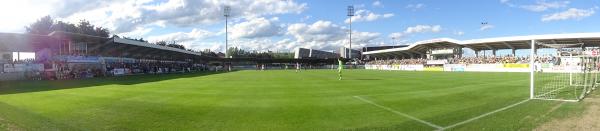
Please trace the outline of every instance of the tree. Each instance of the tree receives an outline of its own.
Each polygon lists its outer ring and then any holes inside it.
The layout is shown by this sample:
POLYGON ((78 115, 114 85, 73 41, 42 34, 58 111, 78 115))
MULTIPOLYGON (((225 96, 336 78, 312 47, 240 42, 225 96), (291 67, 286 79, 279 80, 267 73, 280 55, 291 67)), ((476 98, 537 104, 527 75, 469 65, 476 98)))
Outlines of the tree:
POLYGON ((209 49, 205 49, 204 51, 200 51, 200 52, 202 56, 213 57, 218 57, 218 54, 214 52, 209 49))
POLYGON ((106 28, 100 27, 96 27, 86 20, 80 20, 78 24, 76 25, 71 23, 60 21, 55 22, 53 18, 49 16, 46 16, 41 18, 37 21, 29 25, 30 26, 25 27, 28 34, 33 34, 46 35, 54 31, 59 31, 75 33, 83 34, 102 37, 109 37, 110 33, 108 29, 106 28))
POLYGON ((290 59, 294 57, 294 53, 288 52, 271 52, 269 53, 273 58, 284 59, 290 59))
POLYGON ((77 26, 78 29, 76 33, 85 34, 96 36, 95 28, 94 25, 90 24, 90 22, 85 20, 80 20, 77 26))
POLYGON ((54 24, 54 20, 49 16, 44 16, 35 22, 31 24, 27 27, 24 28, 26 28, 26 32, 30 34, 46 35, 52 32, 52 27, 54 24))
POLYGON ((234 57, 238 57, 255 58, 272 58, 271 54, 270 54, 267 52, 260 52, 254 51, 252 52, 246 51, 240 48, 234 47, 230 47, 227 51, 229 56, 234 57))
POLYGON ((52 31, 57 31, 74 32, 78 32, 78 30, 79 30, 77 26, 73 24, 60 21, 59 21, 52 26, 52 31))
POLYGON ((108 29, 106 28, 100 27, 96 27, 95 32, 96 32, 96 36, 105 37, 109 37, 110 33, 108 29))
POLYGON ((167 42, 165 41, 158 41, 154 43, 157 45, 164 46, 168 45, 167 44, 167 42))

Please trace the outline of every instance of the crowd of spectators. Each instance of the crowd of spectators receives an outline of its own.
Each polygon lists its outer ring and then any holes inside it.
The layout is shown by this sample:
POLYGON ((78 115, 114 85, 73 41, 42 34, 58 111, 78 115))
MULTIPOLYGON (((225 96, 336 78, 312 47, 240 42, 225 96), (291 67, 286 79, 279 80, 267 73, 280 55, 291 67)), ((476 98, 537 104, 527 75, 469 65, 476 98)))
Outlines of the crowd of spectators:
POLYGON ((7 61, 1 61, 0 63, 9 64, 30 64, 35 63, 35 59, 23 59, 21 60, 15 60, 9 61, 11 60, 7 61))
POLYGON ((366 63, 366 64, 379 65, 390 65, 394 64, 409 65, 426 64, 427 60, 428 59, 391 59, 387 60, 375 60, 367 62, 366 63))
POLYGON ((448 63, 451 64, 493 64, 512 63, 529 63, 529 57, 519 57, 507 56, 504 56, 500 57, 470 57, 454 58, 448 59, 448 63))
POLYGON ((29 80, 33 80, 50 79, 54 80, 59 79, 75 79, 99 77, 120 75, 139 74, 151 74, 174 73, 200 71, 210 70, 208 66, 203 64, 193 64, 186 62, 143 62, 139 61, 127 63, 123 62, 92 63, 68 63, 64 61, 57 61, 54 65, 49 63, 41 63, 37 62, 33 59, 25 59, 21 60, 10 61, 4 60, 0 61, 0 74, 9 73, 20 73, 24 74, 25 78, 29 80), (47 71, 44 69, 50 69, 47 71))
MULTIPOLYGON (((446 64, 493 64, 516 63, 529 63, 530 60, 529 57, 502 56, 501 56, 497 56, 499 57, 469 57, 455 58, 445 59, 447 60, 446 64)), ((421 64, 425 65, 426 64, 428 60, 426 59, 390 59, 386 60, 375 60, 367 62, 366 64, 379 65, 391 65, 395 64, 406 65, 416 65, 421 64)), ((552 63, 556 61, 557 59, 556 57, 548 56, 541 56, 536 58, 537 63, 538 62, 545 63, 552 63)))
POLYGON ((176 63, 170 63, 150 62, 141 62, 137 63, 112 63, 107 65, 106 68, 108 73, 106 74, 113 74, 115 69, 123 69, 127 70, 126 74, 146 74, 165 73, 182 72, 199 71, 203 71, 208 70, 208 67, 202 64, 176 63))

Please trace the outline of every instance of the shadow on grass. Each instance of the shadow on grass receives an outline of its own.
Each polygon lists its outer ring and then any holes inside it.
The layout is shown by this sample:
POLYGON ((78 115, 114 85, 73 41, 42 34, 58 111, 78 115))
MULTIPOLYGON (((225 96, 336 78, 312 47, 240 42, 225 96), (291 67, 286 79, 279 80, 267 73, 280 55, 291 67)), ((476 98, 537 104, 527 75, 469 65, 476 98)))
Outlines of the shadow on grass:
MULTIPOLYGON (((6 123, 12 125, 13 130, 81 130, 63 123, 59 123, 48 118, 30 111, 24 110, 17 107, 6 104, 7 103, 0 102, 0 117, 6 120, 6 123)), ((4 130, 1 127, 0 130, 4 130)), ((9 131, 12 129, 8 129, 9 131)))
POLYGON ((225 73, 229 72, 198 72, 196 73, 174 74, 155 74, 137 75, 127 76, 111 77, 93 78, 87 79, 65 80, 59 80, 49 81, 45 80, 41 81, 34 80, 20 81, 0 81, 0 95, 11 94, 46 91, 77 88, 82 88, 96 86, 116 84, 117 85, 131 85, 143 83, 154 82, 174 79, 196 77, 206 76, 211 75, 225 73))

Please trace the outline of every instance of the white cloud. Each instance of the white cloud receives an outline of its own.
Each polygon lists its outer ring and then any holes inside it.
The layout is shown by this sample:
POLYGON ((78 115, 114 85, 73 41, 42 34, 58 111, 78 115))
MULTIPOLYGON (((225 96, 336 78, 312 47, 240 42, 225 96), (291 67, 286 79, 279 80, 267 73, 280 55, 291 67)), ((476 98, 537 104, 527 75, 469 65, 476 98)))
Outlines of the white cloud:
POLYGON ((393 39, 397 39, 401 38, 405 36, 405 34, 401 32, 395 32, 390 34, 389 33, 388 37, 393 39))
POLYGON ((494 28, 495 28, 495 26, 490 24, 485 24, 481 26, 480 29, 481 31, 488 30, 494 28))
POLYGON ((440 31, 442 29, 440 25, 415 25, 417 26, 409 27, 403 32, 406 34, 421 33, 428 32, 432 32, 436 33, 440 31))
POLYGON ((417 26, 408 27, 402 32, 395 32, 388 35, 389 38, 396 39, 400 39, 407 36, 411 34, 420 33, 437 33, 441 31, 442 29, 443 28, 439 25, 415 25, 417 26))
POLYGON ((402 43, 406 42, 406 40, 401 39, 412 34, 419 33, 437 33, 441 31, 442 31, 442 26, 438 25, 416 25, 414 26, 408 27, 402 32, 397 32, 391 33, 387 36, 390 38, 396 40, 394 43, 399 41, 402 43))
POLYGON ((371 4, 375 7, 383 7, 383 5, 380 1, 376 0, 378 1, 375 1, 371 4))
POLYGON ((540 12, 545 11, 549 9, 554 9, 566 7, 570 2, 571 1, 561 1, 547 2, 544 0, 539 0, 533 5, 525 5, 521 6, 521 8, 532 11, 536 12, 540 12))
POLYGON ((380 33, 372 32, 363 32, 353 31, 352 36, 352 40, 354 44, 354 42, 361 43, 367 43, 379 37, 380 35, 380 33))
POLYGON ((355 12, 355 16, 351 17, 352 18, 347 18, 344 22, 346 23, 350 23, 350 19, 353 21, 351 22, 357 22, 374 21, 380 19, 393 17, 394 15, 393 13, 379 14, 377 14, 367 10, 362 9, 355 12))
POLYGON ((425 4, 419 3, 417 4, 410 4, 405 7, 405 8, 409 9, 413 11, 416 11, 425 7, 425 4))
POLYGON ((312 18, 312 16, 311 15, 307 15, 303 17, 300 19, 300 22, 303 22, 308 20, 312 18))
POLYGON ((598 8, 599 7, 593 7, 595 8, 585 9, 581 9, 571 8, 565 11, 552 14, 543 15, 541 20, 545 22, 550 21, 564 20, 573 19, 579 20, 590 16, 593 15, 598 8))
POLYGON ((282 27, 276 24, 278 20, 277 16, 271 19, 266 19, 263 17, 260 18, 252 18, 247 21, 234 25, 232 28, 231 34, 234 39, 241 38, 249 38, 247 39, 257 38, 268 37, 280 35, 282 34, 282 27))
POLYGON ((500 3, 503 4, 504 4, 510 7, 516 7, 518 6, 510 2, 510 0, 500 0, 500 3))
POLYGON ((53 8, 51 4, 54 2, 41 1, 37 2, 33 1, 19 0, 7 0, 2 2, 0 5, 0 20, 0 32, 12 32, 16 33, 25 31, 24 27, 34 22, 41 17, 47 15, 47 12, 53 8))
POLYGON ((345 29, 341 28, 340 26, 336 25, 329 21, 323 21, 321 20, 309 25, 302 23, 291 24, 288 28, 288 34, 291 35, 296 38, 299 42, 314 41, 324 42, 327 41, 333 41, 343 39, 346 33, 345 29))
POLYGON ((215 36, 216 33, 200 29, 196 29, 196 28, 189 32, 178 32, 161 35, 155 36, 151 36, 147 39, 151 42, 154 42, 163 40, 168 41, 187 42, 196 41, 204 39, 210 37, 215 36))
MULTIPOLYGON (((189 27, 193 26, 219 23, 223 21, 223 5, 231 5, 232 10, 231 14, 233 19, 249 18, 253 17, 255 18, 267 15, 285 14, 292 13, 300 13, 307 8, 306 3, 298 3, 292 0, 239 0, 233 1, 211 0, 130 0, 126 1, 108 0, 25 0, 23 1, 13 1, 3 2, 0 6, 0 11, 5 12, 20 12, 18 13, 4 13, 0 14, 0 18, 10 18, 12 22, 0 22, 0 27, 18 27, 21 28, 26 25, 21 23, 30 23, 45 15, 49 15, 71 22, 76 22, 81 19, 89 20, 93 24, 109 28, 111 32, 119 34, 129 32, 135 30, 139 27, 155 24, 161 26, 189 27)), ((6 30, 6 28, 2 28, 1 30, 6 30)))
MULTIPOLYGON (((288 25, 288 35, 295 37, 295 41, 290 40, 280 41, 279 40, 278 44, 288 44, 285 46, 274 46, 277 47, 284 47, 287 49, 293 49, 298 47, 318 49, 331 51, 332 50, 336 50, 343 46, 348 46, 349 41, 348 38, 348 29, 344 27, 339 26, 329 21, 318 21, 312 24, 299 23, 288 25)), ((380 34, 375 32, 363 32, 353 31, 352 38, 353 48, 362 47, 367 45, 372 44, 373 40, 379 38, 380 34)))
POLYGON ((118 34, 119 36, 123 36, 135 38, 141 38, 153 30, 153 28, 147 28, 141 27, 137 27, 136 29, 130 32, 118 34))
POLYGON ((455 31, 454 34, 460 36, 464 35, 465 33, 462 31, 455 31))

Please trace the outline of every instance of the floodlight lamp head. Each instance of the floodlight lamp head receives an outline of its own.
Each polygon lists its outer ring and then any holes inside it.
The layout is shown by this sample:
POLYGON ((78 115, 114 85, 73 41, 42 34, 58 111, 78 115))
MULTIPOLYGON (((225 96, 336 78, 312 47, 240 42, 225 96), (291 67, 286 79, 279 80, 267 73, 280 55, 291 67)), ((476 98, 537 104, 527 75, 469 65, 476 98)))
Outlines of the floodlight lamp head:
POLYGON ((348 12, 347 16, 354 16, 355 14, 354 7, 352 6, 348 6, 348 10, 347 8, 348 12))
POLYGON ((225 17, 229 17, 230 15, 231 10, 230 6, 225 6, 224 9, 224 15, 225 17))

